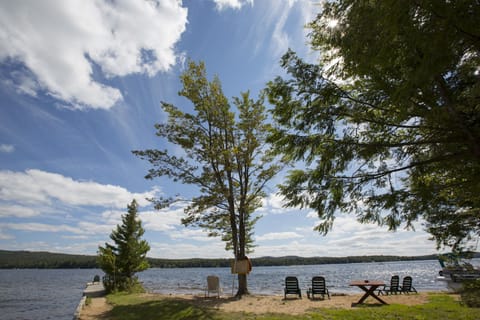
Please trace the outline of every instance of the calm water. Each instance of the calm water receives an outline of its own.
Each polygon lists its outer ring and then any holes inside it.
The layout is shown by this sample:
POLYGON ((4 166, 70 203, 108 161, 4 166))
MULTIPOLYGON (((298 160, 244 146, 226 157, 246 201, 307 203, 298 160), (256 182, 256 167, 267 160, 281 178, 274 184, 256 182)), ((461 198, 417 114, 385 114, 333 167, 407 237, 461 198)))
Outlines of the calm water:
MULTIPOLYGON (((437 261, 429 261, 372 263, 344 264, 316 265, 280 267, 254 267, 253 271, 248 278, 248 285, 250 292, 255 294, 278 295, 283 294, 283 282, 285 277, 291 275, 298 277, 301 288, 307 288, 313 275, 324 275, 331 292, 338 293, 360 293, 359 289, 348 285, 351 280, 374 279, 388 281, 393 274, 397 274, 401 277, 408 275, 412 276, 414 280, 414 285, 418 290, 427 291, 435 291, 446 290, 445 282, 435 281, 440 267, 437 261)), ((230 268, 189 268, 185 269, 149 269, 138 276, 149 291, 160 293, 200 294, 204 292, 206 277, 211 274, 219 276, 221 280, 221 285, 225 294, 232 294, 232 285, 237 286, 236 277, 230 274, 230 268)))
POLYGON ((51 270, 27 269, 17 269, 15 270, 0 270, 0 319, 8 320, 12 319, 72 319, 76 308, 82 296, 83 289, 88 281, 92 281, 95 274, 99 274, 100 270, 86 269, 73 270, 69 269, 51 270))
MULTIPOLYGON (((18 269, 20 270, 0 270, 0 319, 8 320, 12 319, 72 319, 75 310, 80 300, 86 283, 92 280, 96 274, 102 275, 102 271, 94 269, 56 270, 18 269)), ((302 288, 306 288, 312 276, 317 275, 324 275, 331 292, 336 293, 360 293, 359 289, 348 287, 349 280, 360 279, 375 279, 389 281, 392 274, 397 274, 401 277, 411 275, 414 280, 414 286, 421 291, 437 291, 446 290, 446 283, 435 281, 439 268, 438 261, 426 261, 377 263, 343 264, 279 267, 254 267, 253 271, 248 278, 249 291, 254 294, 282 294, 284 277, 288 275, 293 275, 298 277, 302 288)), ((139 277, 148 291, 167 294, 171 293, 184 294, 203 294, 207 276, 211 274, 218 275, 225 294, 232 294, 232 283, 236 286, 235 278, 231 275, 229 268, 197 268, 175 269, 158 269, 154 268, 140 273, 139 277)), ((474 264, 479 265, 479 259, 474 264)))

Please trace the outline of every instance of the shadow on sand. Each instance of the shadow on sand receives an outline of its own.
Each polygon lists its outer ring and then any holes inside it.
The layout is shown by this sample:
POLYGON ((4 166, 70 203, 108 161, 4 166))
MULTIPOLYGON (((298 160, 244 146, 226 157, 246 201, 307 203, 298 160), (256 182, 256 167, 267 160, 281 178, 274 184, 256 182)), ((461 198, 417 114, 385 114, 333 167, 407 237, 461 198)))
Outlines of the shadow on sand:
POLYGON ((153 300, 138 304, 126 305, 116 305, 109 311, 101 315, 98 319, 117 319, 119 318, 133 320, 164 319, 198 319, 200 320, 213 319, 215 314, 221 305, 230 303, 239 300, 235 297, 215 298, 207 298, 199 296, 195 296, 191 299, 180 298, 172 296, 158 300, 153 300))

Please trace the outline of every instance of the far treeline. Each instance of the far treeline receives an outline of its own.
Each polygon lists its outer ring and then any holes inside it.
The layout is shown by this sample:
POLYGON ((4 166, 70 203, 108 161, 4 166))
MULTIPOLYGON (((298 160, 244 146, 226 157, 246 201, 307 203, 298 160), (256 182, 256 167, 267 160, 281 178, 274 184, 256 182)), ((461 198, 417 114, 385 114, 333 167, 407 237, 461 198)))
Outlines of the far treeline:
MULTIPOLYGON (((50 269, 89 268, 98 268, 96 256, 82 255, 75 255, 45 252, 13 251, 0 250, 0 269, 27 268, 50 269)), ((363 256, 341 257, 300 257, 296 256, 251 258, 253 266, 278 266, 301 265, 330 264, 377 262, 402 261, 423 260, 435 260, 439 257, 433 253, 432 255, 416 256, 363 256)), ((229 267, 232 259, 164 259, 148 258, 149 263, 152 268, 179 268, 202 267, 229 267)), ((480 253, 477 253, 473 256, 480 259, 480 253)))

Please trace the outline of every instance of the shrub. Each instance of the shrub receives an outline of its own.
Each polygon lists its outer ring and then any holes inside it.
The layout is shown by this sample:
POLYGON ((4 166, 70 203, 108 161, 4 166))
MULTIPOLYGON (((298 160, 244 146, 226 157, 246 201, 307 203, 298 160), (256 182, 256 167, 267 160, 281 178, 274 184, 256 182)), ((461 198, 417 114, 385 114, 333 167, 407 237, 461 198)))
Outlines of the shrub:
POLYGON ((480 307, 480 279, 476 279, 476 280, 469 281, 465 281, 463 284, 463 290, 461 291, 461 295, 462 303, 469 307, 473 307, 477 308, 480 307))
POLYGON ((133 293, 141 293, 146 292, 142 284, 138 281, 138 277, 129 277, 118 275, 114 278, 113 276, 105 276, 103 279, 103 283, 105 288, 108 293, 122 292, 133 293))

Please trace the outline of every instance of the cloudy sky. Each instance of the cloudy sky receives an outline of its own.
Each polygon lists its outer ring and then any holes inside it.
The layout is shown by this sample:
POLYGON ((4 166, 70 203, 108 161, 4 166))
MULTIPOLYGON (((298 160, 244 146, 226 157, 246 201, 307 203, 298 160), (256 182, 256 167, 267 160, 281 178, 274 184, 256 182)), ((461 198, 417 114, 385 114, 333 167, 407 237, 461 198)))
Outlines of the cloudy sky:
MULTIPOLYGON (((315 53, 308 48, 305 25, 321 8, 316 0, 192 0, 188 1, 164 0, 139 1, 121 0, 66 0, 18 0, 0 2, 0 249, 46 251, 96 255, 98 245, 103 245, 133 198, 140 203, 140 216, 146 230, 145 237, 151 245, 150 256, 160 258, 231 257, 219 239, 206 237, 202 230, 185 228, 179 223, 183 213, 181 206, 154 212, 146 197, 180 194, 185 189, 164 179, 149 181, 143 179, 149 165, 131 154, 132 150, 164 147, 155 135, 154 124, 166 120, 159 106, 161 101, 171 102, 180 107, 188 103, 176 95, 180 89, 179 76, 187 59, 205 62, 209 76, 218 75, 228 98, 249 90, 255 97, 270 79, 283 73, 278 63, 281 56, 289 47, 308 59, 314 59, 315 53)), ((349 214, 338 215, 333 231, 324 237, 311 230, 318 221, 314 212, 283 208, 274 186, 282 180, 280 175, 269 186, 255 234, 257 247, 253 256, 332 256, 385 254, 418 255, 435 253, 435 245, 418 224, 415 232, 402 229, 394 233, 373 225, 361 225, 349 214)))

